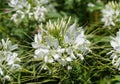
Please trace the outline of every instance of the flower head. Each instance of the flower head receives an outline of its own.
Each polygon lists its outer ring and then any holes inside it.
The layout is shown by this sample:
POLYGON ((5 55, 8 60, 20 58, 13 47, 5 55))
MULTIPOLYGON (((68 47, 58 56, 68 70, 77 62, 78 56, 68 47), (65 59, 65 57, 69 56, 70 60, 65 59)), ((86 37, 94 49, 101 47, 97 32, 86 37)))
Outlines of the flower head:
POLYGON ((17 63, 20 62, 20 58, 18 58, 18 54, 16 52, 12 52, 19 47, 18 46, 17 44, 13 45, 12 45, 10 40, 8 39, 5 41, 3 38, 0 43, 0 47, 1 45, 0 50, 0 73, 1 77, 4 77, 1 79, 6 79, 10 80, 11 79, 10 76, 12 73, 20 69, 22 67, 17 63))
POLYGON ((106 4, 104 9, 102 9, 102 16, 103 16, 101 20, 103 23, 104 21, 104 25, 105 27, 114 26, 116 25, 116 22, 120 22, 120 9, 119 11, 120 7, 120 3, 114 2, 108 2, 110 3, 106 4))
POLYGON ((112 63, 119 71, 120 69, 120 29, 117 33, 117 36, 116 37, 112 37, 111 43, 110 41, 112 48, 113 46, 113 50, 110 50, 112 51, 108 53, 113 53, 111 55, 112 63))
POLYGON ((50 20, 45 27, 47 28, 43 28, 43 26, 40 27, 41 33, 40 31, 37 35, 36 33, 34 37, 34 42, 32 42, 32 47, 35 48, 35 53, 34 58, 40 59, 41 60, 46 63, 58 63, 62 65, 63 66, 67 66, 69 62, 74 61, 72 60, 79 59, 84 60, 84 55, 91 50, 89 48, 90 42, 85 38, 84 31, 81 27, 77 28, 76 23, 75 23, 71 25, 70 25, 69 21, 70 23, 70 17, 69 19, 66 23, 66 21, 62 19, 61 21, 59 20, 56 21, 58 22, 53 22, 53 24, 50 20))
POLYGON ((11 21, 12 19, 15 23, 19 23, 20 22, 26 17, 29 19, 32 19, 35 18, 33 19, 39 22, 40 20, 40 22, 45 20, 45 15, 47 11, 47 9, 45 5, 48 3, 48 0, 44 1, 45 0, 36 0, 32 3, 30 3, 26 0, 10 0, 8 4, 12 9, 10 10, 14 11, 13 16, 12 14, 11 21))

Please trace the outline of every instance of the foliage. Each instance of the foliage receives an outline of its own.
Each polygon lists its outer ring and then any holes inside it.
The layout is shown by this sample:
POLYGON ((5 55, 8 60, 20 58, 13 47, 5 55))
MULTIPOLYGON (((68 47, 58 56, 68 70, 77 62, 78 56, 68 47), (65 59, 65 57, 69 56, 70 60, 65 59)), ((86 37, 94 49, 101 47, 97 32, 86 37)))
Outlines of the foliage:
POLYGON ((109 0, 0 0, 0 43, 0 84, 113 84, 120 83, 119 78, 120 80, 120 60, 119 56, 120 50, 120 32, 119 28, 120 28, 119 22, 120 14, 120 3, 116 0, 117 1, 109 0))

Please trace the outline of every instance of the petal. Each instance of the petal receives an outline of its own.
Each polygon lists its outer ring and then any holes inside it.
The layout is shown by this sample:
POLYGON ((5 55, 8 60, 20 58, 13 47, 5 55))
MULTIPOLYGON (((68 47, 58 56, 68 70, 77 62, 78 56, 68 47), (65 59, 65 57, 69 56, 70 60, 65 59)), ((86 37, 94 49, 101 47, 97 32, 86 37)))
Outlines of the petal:
POLYGON ((78 58, 79 56, 81 60, 84 60, 84 58, 82 54, 77 54, 78 58))
POLYGON ((67 57, 66 60, 67 61, 72 61, 72 58, 71 57, 67 57))

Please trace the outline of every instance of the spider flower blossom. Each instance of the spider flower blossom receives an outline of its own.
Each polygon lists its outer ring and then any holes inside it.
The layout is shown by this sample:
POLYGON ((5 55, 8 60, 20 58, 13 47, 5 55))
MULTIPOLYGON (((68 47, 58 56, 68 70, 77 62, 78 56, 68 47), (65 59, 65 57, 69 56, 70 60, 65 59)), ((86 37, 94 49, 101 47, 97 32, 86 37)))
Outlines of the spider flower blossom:
POLYGON ((11 1, 7 4, 12 8, 13 8, 14 13, 13 14, 11 18, 11 21, 12 19, 15 23, 20 22, 27 16, 30 20, 31 19, 33 18, 38 21, 44 21, 45 19, 45 13, 47 12, 47 8, 43 5, 47 4, 48 1, 45 1, 43 4, 43 0, 35 0, 34 3, 30 4, 32 3, 30 3, 26 0, 9 0, 11 1))
POLYGON ((111 55, 112 63, 119 71, 120 69, 120 29, 117 33, 116 37, 112 37, 111 43, 110 41, 112 48, 113 46, 113 50, 110 50, 112 51, 108 53, 113 53, 111 55))
POLYGON ((104 9, 102 9, 102 17, 101 21, 104 23, 104 27, 106 27, 115 26, 117 22, 120 22, 120 9, 119 11, 120 7, 120 3, 114 2, 108 2, 110 3, 106 4, 104 9))
POLYGON ((41 26, 41 33, 40 31, 37 35, 36 33, 34 37, 34 42, 32 42, 32 47, 35 48, 35 53, 34 58, 37 59, 43 60, 43 62, 48 63, 58 63, 64 66, 65 66, 70 62, 76 59, 79 59, 84 60, 84 55, 87 53, 85 52, 90 52, 91 50, 89 49, 90 43, 85 37, 84 32, 84 30, 80 27, 81 28, 76 28, 76 23, 72 24, 74 25, 69 26, 65 25, 68 24, 68 23, 64 21, 60 21, 60 23, 59 24, 55 24, 59 22, 59 21, 52 24, 50 20, 49 22, 51 23, 47 23, 47 30, 44 30, 41 26), (60 32, 58 33, 62 35, 58 35, 57 37, 52 33, 50 31, 56 32, 57 30, 57 28, 60 32), (65 29, 64 30, 64 33, 60 33, 63 32, 63 29, 59 29, 61 28, 66 28, 65 27, 67 28, 65 29), (56 26, 56 31, 54 31, 54 29, 56 26), (51 28, 53 29, 48 29, 51 28), (64 24, 64 27, 63 26, 64 24))
POLYGON ((15 52, 13 51, 18 48, 18 45, 17 44, 13 45, 12 44, 10 40, 8 39, 5 41, 3 38, 0 43, 0 75, 1 79, 11 79, 10 75, 14 72, 20 69, 22 67, 17 63, 20 62, 20 58, 18 58, 18 54, 15 52))

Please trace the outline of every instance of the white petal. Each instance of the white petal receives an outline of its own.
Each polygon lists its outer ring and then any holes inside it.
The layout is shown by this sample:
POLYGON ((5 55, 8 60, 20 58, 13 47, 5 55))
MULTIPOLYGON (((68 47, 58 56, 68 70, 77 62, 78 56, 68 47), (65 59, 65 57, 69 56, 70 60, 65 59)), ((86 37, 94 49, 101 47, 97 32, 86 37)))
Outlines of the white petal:
POLYGON ((77 46, 82 45, 84 43, 85 39, 86 38, 81 37, 81 35, 78 35, 75 41, 76 45, 77 46))
POLYGON ((56 54, 53 56, 55 60, 59 59, 61 57, 57 54, 56 54))
POLYGON ((0 74, 3 75, 3 72, 1 68, 0 69, 0 74))
POLYGON ((55 39, 54 42, 54 47, 57 48, 59 47, 59 43, 58 39, 55 39))
POLYGON ((63 48, 61 49, 57 49, 57 52, 60 53, 64 53, 65 51, 65 49, 63 48))
POLYGON ((51 38, 47 36, 46 38, 46 42, 48 46, 53 46, 52 41, 51 43, 51 38))
POLYGON ((49 63, 53 63, 54 62, 53 58, 52 58, 48 60, 49 63))
POLYGON ((119 46, 116 41, 111 41, 111 43, 110 41, 111 45, 114 49, 118 46, 119 46))
POLYGON ((67 31, 71 34, 75 32, 76 24, 77 23, 75 23, 71 25, 67 31))
POLYGON ((39 32, 38 34, 35 34, 34 39, 35 42, 40 43, 42 40, 42 36, 39 32))
POLYGON ((66 60, 68 61, 72 61, 72 58, 71 57, 67 57, 66 60))
POLYGON ((40 48, 36 50, 35 51, 35 55, 42 56, 46 55, 47 53, 48 55, 49 50, 48 49, 44 49, 40 48))
POLYGON ((47 64, 48 60, 48 56, 44 56, 44 62, 46 62, 47 64))
POLYGON ((39 48, 40 46, 38 43, 34 42, 32 42, 32 47, 35 48, 39 48))
POLYGON ((77 54, 78 58, 79 56, 81 60, 84 60, 84 58, 82 54, 77 54))

